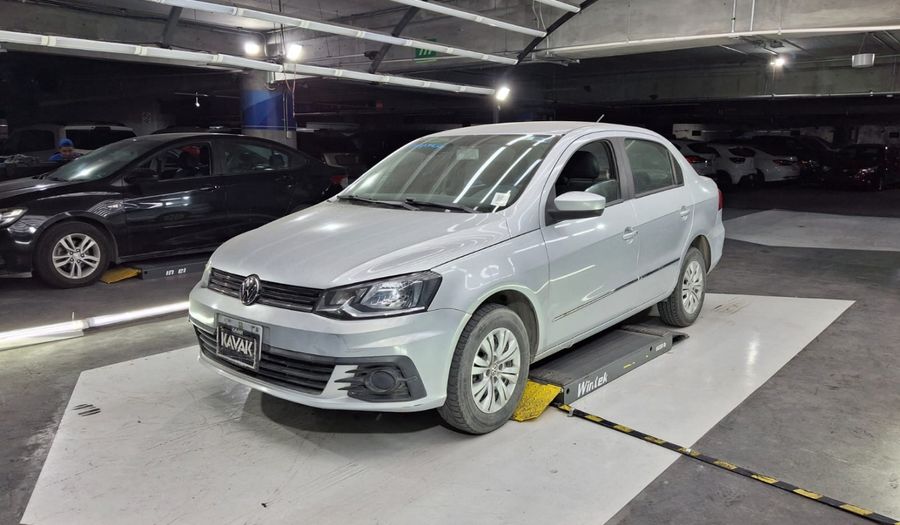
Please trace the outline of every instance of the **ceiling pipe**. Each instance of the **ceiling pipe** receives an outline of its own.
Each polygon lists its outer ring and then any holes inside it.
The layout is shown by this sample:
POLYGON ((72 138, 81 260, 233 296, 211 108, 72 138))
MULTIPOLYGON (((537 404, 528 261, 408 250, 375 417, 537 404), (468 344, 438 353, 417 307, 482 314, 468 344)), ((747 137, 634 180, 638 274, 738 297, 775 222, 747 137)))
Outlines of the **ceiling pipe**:
POLYGON ((0 43, 17 45, 32 48, 69 50, 110 55, 126 60, 138 62, 149 59, 162 60, 179 65, 195 67, 221 68, 263 71, 269 73, 272 80, 285 80, 277 75, 296 75, 327 77, 370 82, 421 89, 442 91, 462 94, 493 95, 495 90, 490 88, 379 74, 372 74, 349 70, 297 64, 280 64, 231 55, 167 49, 131 44, 0 30, 0 43))
POLYGON ((484 16, 478 13, 472 12, 450 7, 445 5, 421 0, 391 0, 393 2, 461 19, 501 29, 524 34, 535 37, 542 37, 546 35, 545 31, 530 28, 493 18, 484 16))
POLYGON ((426 41, 403 38, 358 28, 316 21, 251 9, 224 5, 198 0, 144 0, 151 2, 171 6, 176 6, 214 14, 224 14, 232 16, 278 24, 288 27, 297 27, 316 32, 326 33, 353 38, 373 41, 398 46, 422 49, 484 61, 510 65, 515 64, 516 59, 453 47, 426 41))

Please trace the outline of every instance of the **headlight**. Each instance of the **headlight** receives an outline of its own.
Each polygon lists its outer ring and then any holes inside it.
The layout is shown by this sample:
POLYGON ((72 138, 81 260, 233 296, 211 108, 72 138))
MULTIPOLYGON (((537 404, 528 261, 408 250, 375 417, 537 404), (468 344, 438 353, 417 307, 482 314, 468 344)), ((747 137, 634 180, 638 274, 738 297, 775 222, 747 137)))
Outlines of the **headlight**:
POLYGON ((12 224, 16 221, 25 213, 26 209, 24 208, 9 208, 0 210, 0 227, 4 227, 8 226, 12 224))
POLYGON ((366 318, 394 316, 423 311, 429 306, 441 282, 441 276, 433 272, 427 271, 398 277, 327 290, 323 293, 316 307, 316 313, 330 317, 345 319, 366 318))

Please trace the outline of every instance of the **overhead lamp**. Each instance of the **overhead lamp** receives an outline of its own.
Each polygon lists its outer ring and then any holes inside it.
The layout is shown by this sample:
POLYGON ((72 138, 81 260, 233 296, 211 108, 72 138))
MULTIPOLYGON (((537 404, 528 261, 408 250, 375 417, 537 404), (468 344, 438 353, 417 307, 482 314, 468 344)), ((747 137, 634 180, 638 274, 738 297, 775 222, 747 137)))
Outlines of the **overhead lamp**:
POLYGON ((774 67, 777 68, 782 68, 786 63, 786 59, 781 56, 777 56, 779 57, 773 59, 770 64, 774 67))
POLYGON ((504 85, 499 87, 495 93, 495 99, 499 102, 503 102, 507 100, 511 92, 510 86, 504 85))
POLYGON ((262 48, 258 42, 251 40, 249 40, 244 43, 244 51, 246 55, 254 56, 258 56, 261 52, 262 48))
POLYGON ((199 96, 195 96, 195 107, 198 108, 200 107, 199 96))
POLYGON ((302 56, 303 52, 303 45, 296 43, 291 43, 287 48, 285 54, 285 58, 289 61, 294 62, 299 61, 302 56))

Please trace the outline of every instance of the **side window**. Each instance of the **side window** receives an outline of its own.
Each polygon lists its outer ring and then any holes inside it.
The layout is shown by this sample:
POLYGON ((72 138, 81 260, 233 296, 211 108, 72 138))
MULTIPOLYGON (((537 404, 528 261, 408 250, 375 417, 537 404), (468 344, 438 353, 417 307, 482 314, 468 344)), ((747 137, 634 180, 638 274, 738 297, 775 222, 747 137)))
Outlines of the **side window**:
POLYGON ((556 181, 555 190, 557 196, 570 191, 581 191, 593 193, 604 196, 608 202, 614 202, 621 198, 620 180, 616 171, 611 148, 607 141, 598 141, 584 145, 570 157, 556 181))
POLYGON ((636 195, 657 191, 676 186, 680 184, 680 178, 675 171, 675 165, 667 148, 660 144, 651 141, 632 139, 625 139, 625 149, 631 168, 636 195))
POLYGON ((249 173, 284 169, 291 166, 291 158, 286 152, 256 143, 233 141, 223 141, 223 148, 225 159, 224 174, 249 173))
POLYGON ((158 154, 142 164, 139 168, 151 169, 157 173, 157 179, 161 181, 210 176, 210 145, 206 143, 197 143, 184 145, 170 149, 158 154))

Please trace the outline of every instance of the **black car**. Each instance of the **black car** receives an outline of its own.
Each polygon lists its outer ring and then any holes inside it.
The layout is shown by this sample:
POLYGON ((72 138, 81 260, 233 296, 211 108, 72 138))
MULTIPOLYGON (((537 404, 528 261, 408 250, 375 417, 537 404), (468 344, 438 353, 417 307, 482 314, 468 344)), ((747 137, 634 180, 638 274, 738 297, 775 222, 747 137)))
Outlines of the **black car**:
POLYGON ((824 182, 830 186, 856 187, 880 191, 891 185, 900 184, 900 146, 879 144, 856 144, 841 149, 837 154, 834 166, 825 171, 824 182))
POLYGON ((271 141, 251 137, 208 133, 153 135, 124 140, 105 146, 39 177, 0 182, 0 272, 17 273, 32 271, 50 285, 61 287, 85 285, 99 279, 109 263, 210 251, 227 239, 331 196, 342 189, 332 181, 344 173, 293 149, 271 141))

